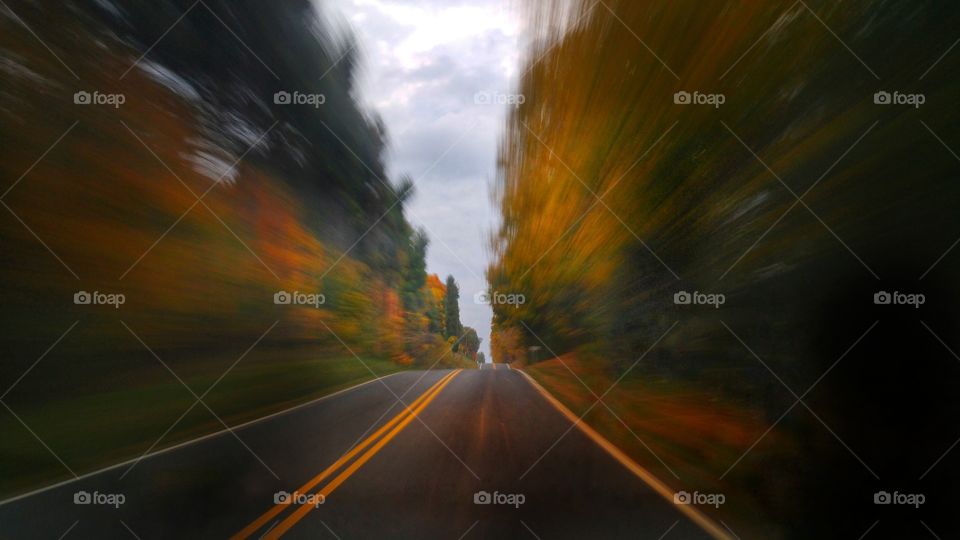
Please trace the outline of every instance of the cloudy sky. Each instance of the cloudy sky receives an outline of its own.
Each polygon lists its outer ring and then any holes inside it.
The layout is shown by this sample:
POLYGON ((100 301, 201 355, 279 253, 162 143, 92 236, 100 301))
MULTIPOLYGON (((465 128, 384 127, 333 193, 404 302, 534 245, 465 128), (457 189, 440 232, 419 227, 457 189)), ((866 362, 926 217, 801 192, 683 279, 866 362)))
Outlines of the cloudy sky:
POLYGON ((391 148, 387 166, 392 180, 408 173, 416 183, 416 196, 407 209, 408 220, 427 229, 431 242, 427 259, 428 271, 442 277, 452 273, 461 287, 461 318, 464 324, 475 328, 483 341, 480 347, 489 360, 490 308, 474 302, 474 294, 485 289, 484 271, 489 261, 487 236, 497 220, 489 197, 494 176, 497 143, 508 105, 484 103, 486 97, 507 94, 515 89, 520 51, 518 14, 512 2, 501 0, 416 0, 334 0, 329 2, 326 15, 345 21, 357 33, 363 68, 359 86, 362 100, 382 115, 390 134, 391 148))

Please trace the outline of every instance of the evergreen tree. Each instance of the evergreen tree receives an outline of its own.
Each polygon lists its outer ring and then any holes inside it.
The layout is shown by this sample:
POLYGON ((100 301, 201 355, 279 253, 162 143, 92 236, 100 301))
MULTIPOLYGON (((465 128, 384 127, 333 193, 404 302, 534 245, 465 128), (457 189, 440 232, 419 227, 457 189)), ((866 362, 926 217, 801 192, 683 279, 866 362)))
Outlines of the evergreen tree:
MULTIPOLYGON (((449 338, 452 337, 459 339, 462 335, 464 330, 460 320, 459 309, 459 288, 453 276, 449 274, 446 280, 446 295, 444 300, 445 320, 446 324, 445 333, 445 337, 449 338)), ((453 350, 457 352, 459 345, 459 341, 454 343, 453 350)))
POLYGON ((475 359, 481 341, 477 333, 474 328, 467 326, 469 327, 464 327, 462 340, 461 338, 459 348, 461 353, 473 359, 475 359))

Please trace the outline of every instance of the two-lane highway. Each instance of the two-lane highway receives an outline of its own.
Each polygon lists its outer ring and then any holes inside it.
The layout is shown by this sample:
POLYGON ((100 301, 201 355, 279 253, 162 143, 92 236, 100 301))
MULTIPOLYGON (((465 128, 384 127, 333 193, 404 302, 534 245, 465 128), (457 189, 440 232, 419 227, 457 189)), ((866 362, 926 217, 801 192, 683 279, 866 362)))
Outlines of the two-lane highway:
POLYGON ((399 373, 223 433, 159 453, 0 505, 0 530, 3 538, 133 538, 430 538, 658 538, 669 530, 668 538, 708 538, 707 534, 674 504, 625 467, 555 408, 520 372, 499 365, 500 369, 417 371, 399 373), (79 492, 86 493, 90 505, 74 502, 79 492))

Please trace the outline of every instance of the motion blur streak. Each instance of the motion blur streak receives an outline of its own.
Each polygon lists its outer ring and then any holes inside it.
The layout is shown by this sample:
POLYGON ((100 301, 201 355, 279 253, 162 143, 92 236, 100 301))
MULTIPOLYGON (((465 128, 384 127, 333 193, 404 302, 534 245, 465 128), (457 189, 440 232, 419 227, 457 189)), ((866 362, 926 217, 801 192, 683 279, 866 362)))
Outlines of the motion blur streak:
MULTIPOLYGON (((949 355, 917 322, 873 304, 876 290, 917 290, 940 300, 923 316, 939 319, 935 328, 956 328, 957 257, 946 257, 920 283, 919 278, 955 241, 960 231, 958 165, 950 147, 960 147, 959 54, 943 55, 955 44, 960 8, 904 1, 796 2, 602 1, 530 3, 527 18, 535 38, 518 88, 526 103, 512 109, 501 144, 496 196, 503 222, 490 241, 495 259, 488 271, 491 289, 526 296, 525 305, 494 305, 493 357, 496 362, 529 363, 531 373, 585 412, 611 384, 613 389, 586 419, 624 434, 616 439, 660 477, 729 496, 719 513, 739 535, 859 536, 872 521, 876 477, 919 476, 957 436, 924 427, 955 423, 957 404, 940 402, 958 384, 957 370, 935 374, 900 364, 901 359, 949 355), (885 102, 880 92, 925 95, 923 106, 885 102), (800 405, 795 401, 857 341, 857 345, 800 405), (702 306, 674 300, 683 292, 726 301, 702 306), (640 362, 636 360, 675 319, 680 324, 640 362), (882 429, 866 430, 878 417, 891 423, 882 429), (858 343, 858 338, 881 317, 877 329, 858 343), (844 489, 825 488, 825 477, 844 489)), ((931 482, 945 490, 958 471, 955 466, 931 482)))
MULTIPOLYGON (((0 95, 0 167, 4 181, 0 227, 4 346, 17 360, 2 363, 3 398, 64 462, 80 472, 145 451, 168 428, 173 430, 161 445, 222 426, 203 411, 170 426, 191 402, 191 396, 157 361, 157 357, 198 394, 215 389, 207 400, 216 415, 241 421, 310 397, 320 390, 409 364, 472 365, 471 360, 446 347, 440 306, 446 289, 435 275, 428 286, 424 260, 427 238, 408 223, 402 211, 414 185, 410 178, 387 181, 382 161, 387 136, 379 117, 357 105, 351 94, 357 59, 351 33, 319 17, 312 2, 164 1, 144 3, 11 2, 0 14, 3 85, 0 95), (76 320, 76 328, 41 362, 34 361, 76 320), (275 294, 291 294, 291 304, 275 303, 275 294), (120 296, 124 301, 103 306, 98 300, 120 296), (257 337, 278 320, 278 325, 259 342, 257 337)), ((0 448, 18 474, 5 475, 0 487, 4 494, 64 476, 66 472, 12 416, 0 420, 7 434, 0 448)))
POLYGON ((36 536, 226 536, 264 515, 290 486, 312 482, 333 504, 294 509, 271 534, 316 535, 336 531, 355 537, 696 537, 705 533, 764 539, 957 537, 960 475, 960 343, 960 76, 960 3, 906 0, 531 0, 508 17, 484 0, 344 0, 331 5, 319 0, 0 0, 0 513, 3 535, 36 536), (458 280, 426 271, 430 237, 407 218, 415 187, 438 198, 479 197, 488 186, 475 182, 491 117, 503 122, 491 192, 495 216, 477 216, 451 203, 426 217, 446 223, 441 247, 466 271, 471 246, 446 241, 491 219, 486 291, 463 290, 469 316, 490 309, 492 367, 440 378, 478 365, 481 332, 462 323, 458 280), (360 49, 383 55, 369 65, 404 68, 372 77, 390 91, 362 96, 360 49), (391 153, 387 127, 368 100, 406 128, 403 152, 391 153), (420 179, 391 172, 435 160, 420 179), (364 48, 345 20, 375 34, 364 48), (525 376, 564 406, 558 414, 525 376), (406 393, 423 399, 397 417, 406 393), (527 50, 514 67, 510 41, 527 50), (483 87, 515 75, 513 88, 483 87))

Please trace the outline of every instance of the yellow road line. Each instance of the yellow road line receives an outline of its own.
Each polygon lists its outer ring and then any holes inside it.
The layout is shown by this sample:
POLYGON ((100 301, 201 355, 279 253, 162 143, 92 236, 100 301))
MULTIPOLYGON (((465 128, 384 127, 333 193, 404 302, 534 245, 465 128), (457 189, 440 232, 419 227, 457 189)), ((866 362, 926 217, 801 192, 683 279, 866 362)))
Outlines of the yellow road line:
POLYGON ((556 409, 584 433, 589 438, 667 501, 675 505, 676 509, 693 521, 712 537, 717 540, 734 540, 734 537, 698 509, 691 505, 674 504, 674 490, 661 480, 640 465, 607 439, 593 429, 577 416, 545 389, 523 370, 514 370, 520 372, 531 385, 556 409))
MULTIPOLYGON (((327 468, 296 490, 296 493, 306 493, 329 476, 375 441, 379 437, 417 408, 431 393, 457 374, 455 370, 442 378, 424 392, 412 403, 362 442, 356 446, 327 468)), ((288 503, 281 503, 276 505, 239 532, 231 537, 231 540, 240 540, 248 538, 292 504, 288 503)))
MULTIPOLYGON (((393 430, 382 438, 369 450, 320 490, 319 494, 326 498, 338 487, 369 460, 412 421, 416 416, 430 404, 461 370, 457 370, 448 377, 435 389, 431 389, 431 393, 411 414, 406 416, 393 430)), ((279 538, 308 513, 316 507, 311 504, 303 504, 292 514, 275 527, 264 537, 268 540, 275 540, 279 538)))

